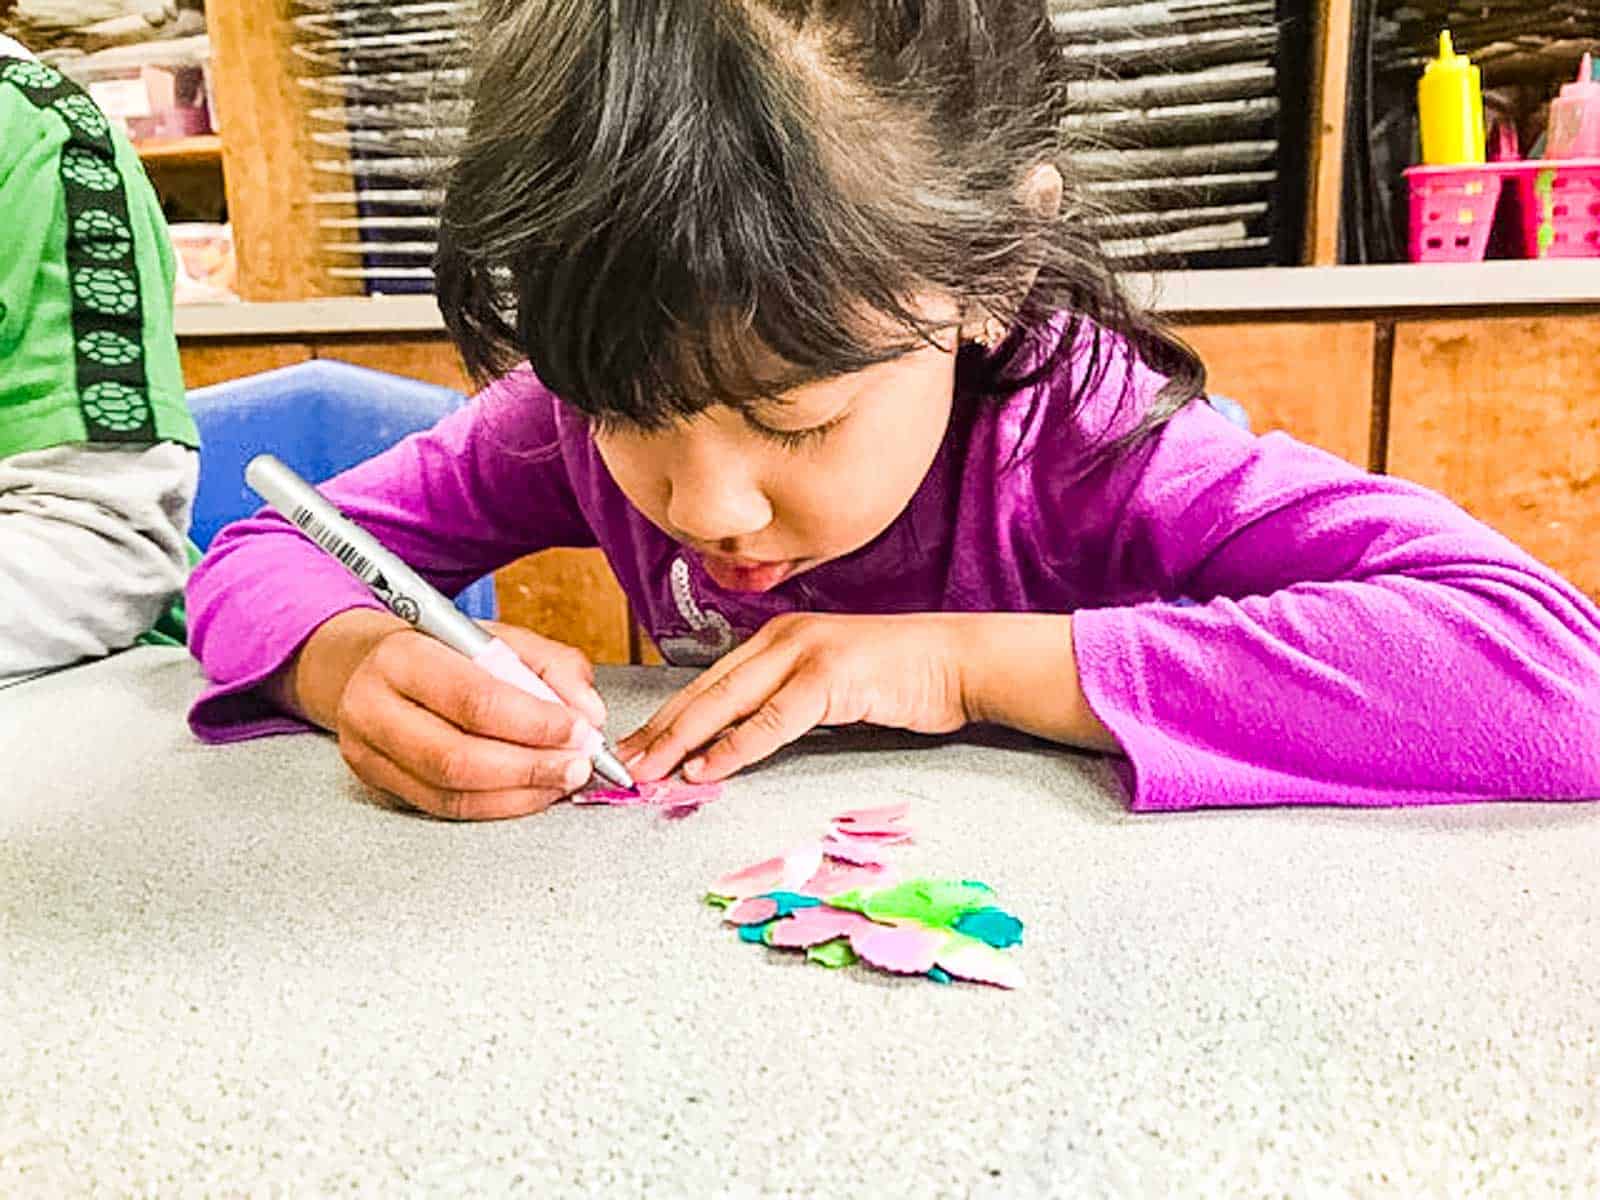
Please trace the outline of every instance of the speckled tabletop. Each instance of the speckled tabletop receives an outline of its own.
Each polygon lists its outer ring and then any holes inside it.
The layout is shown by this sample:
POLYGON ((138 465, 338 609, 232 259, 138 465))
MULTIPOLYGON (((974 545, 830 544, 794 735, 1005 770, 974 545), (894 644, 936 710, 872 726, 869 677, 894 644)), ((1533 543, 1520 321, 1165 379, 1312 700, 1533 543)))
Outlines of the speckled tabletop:
MULTIPOLYGON (((141 649, 0 693, 0 1196, 447 1195, 609 1196, 1597 1195, 1600 1175, 1600 809, 1528 805, 1371 812, 1289 810, 1130 817, 1103 762, 997 736, 932 742, 858 731, 822 735, 731 784, 724 799, 680 823, 635 810, 570 807, 512 823, 449 826, 384 809, 349 778, 330 739, 304 735, 213 749, 193 742, 182 719, 199 675, 180 652, 141 649), (906 865, 989 881, 1028 924, 1021 993, 827 970, 741 943, 699 899, 712 878, 816 834, 836 810, 906 796, 919 834, 906 865)), ((643 716, 681 676, 641 668, 602 675, 618 728, 643 716)))

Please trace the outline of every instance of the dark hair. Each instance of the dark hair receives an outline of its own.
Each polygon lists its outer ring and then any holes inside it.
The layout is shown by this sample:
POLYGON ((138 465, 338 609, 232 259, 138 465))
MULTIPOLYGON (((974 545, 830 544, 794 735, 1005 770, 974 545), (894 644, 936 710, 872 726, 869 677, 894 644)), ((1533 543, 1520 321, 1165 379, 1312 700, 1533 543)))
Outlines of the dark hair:
POLYGON ((1107 329, 1169 380, 1140 427, 1152 428, 1203 389, 1204 372, 1196 356, 1126 298, 1087 224, 1061 131, 1064 67, 1042 0, 486 0, 474 54, 473 99, 465 143, 447 181, 436 267, 440 308, 469 368, 482 380, 526 359, 555 394, 595 419, 654 428, 717 403, 740 405, 806 380, 844 374, 901 354, 936 335, 912 300, 931 291, 958 299, 970 321, 996 317, 1012 331, 1004 345, 983 356, 979 388, 1000 395, 1038 381, 1087 335, 1090 349, 1077 400, 1096 387, 1107 363, 1107 329), (1038 163, 1057 163, 1066 185, 1061 214, 1046 218, 1023 201, 1019 187, 1038 163), (865 336, 869 323, 905 336, 865 336))

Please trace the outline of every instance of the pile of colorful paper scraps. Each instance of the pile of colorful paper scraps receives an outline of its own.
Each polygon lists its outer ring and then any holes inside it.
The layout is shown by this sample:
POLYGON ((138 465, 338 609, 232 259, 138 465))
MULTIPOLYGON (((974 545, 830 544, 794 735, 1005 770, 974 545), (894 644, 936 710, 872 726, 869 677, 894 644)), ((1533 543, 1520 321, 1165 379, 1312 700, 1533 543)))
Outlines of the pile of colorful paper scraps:
POLYGON ((706 803, 721 797, 721 783, 694 784, 683 780, 668 778, 660 781, 640 784, 636 789, 611 788, 591 790, 574 794, 571 802, 577 805, 604 805, 616 807, 649 807, 657 809, 665 819, 676 820, 689 816, 706 803))
POLYGON ((994 890, 981 882, 916 878, 899 881, 885 850, 912 837, 905 823, 909 803, 841 813, 823 838, 724 877, 713 885, 706 902, 725 910, 725 921, 736 926, 743 941, 805 952, 807 959, 830 968, 848 967, 859 959, 888 972, 924 976, 944 984, 959 979, 1016 989, 1023 983, 1022 973, 1009 949, 1022 943, 1023 922, 996 905, 994 890))

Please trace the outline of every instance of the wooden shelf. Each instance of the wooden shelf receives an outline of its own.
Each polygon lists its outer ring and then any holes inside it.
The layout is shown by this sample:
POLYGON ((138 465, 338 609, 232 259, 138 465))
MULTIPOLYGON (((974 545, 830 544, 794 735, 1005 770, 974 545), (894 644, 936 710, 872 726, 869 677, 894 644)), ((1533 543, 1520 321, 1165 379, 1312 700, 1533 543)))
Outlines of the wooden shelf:
MULTIPOLYGON (((1424 265, 1398 264, 1312 268, 1260 268, 1123 275, 1123 281, 1136 301, 1166 316, 1235 320, 1243 318, 1342 319, 1363 315, 1444 311, 1573 308, 1584 311, 1600 308, 1600 293, 1592 260, 1546 260, 1424 265)), ((176 310, 177 334, 184 339, 442 334, 445 330, 434 295, 333 297, 297 301, 179 305, 176 310)))
POLYGON ((218 135, 214 134, 144 142, 135 144, 142 161, 149 167, 166 166, 198 166, 210 164, 221 165, 222 143, 218 135))

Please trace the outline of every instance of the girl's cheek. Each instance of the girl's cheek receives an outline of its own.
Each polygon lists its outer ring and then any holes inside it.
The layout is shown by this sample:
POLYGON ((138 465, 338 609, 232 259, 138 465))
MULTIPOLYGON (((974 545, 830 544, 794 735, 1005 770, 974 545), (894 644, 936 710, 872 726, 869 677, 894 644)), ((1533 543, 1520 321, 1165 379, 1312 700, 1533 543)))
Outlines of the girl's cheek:
POLYGON ((645 439, 623 435, 597 435, 594 439, 602 460, 613 479, 626 498, 639 510, 653 517, 660 517, 665 510, 669 489, 666 474, 656 468, 655 455, 645 439))

